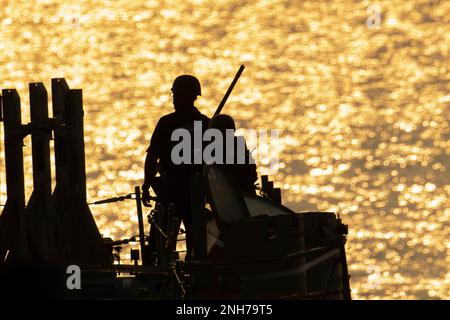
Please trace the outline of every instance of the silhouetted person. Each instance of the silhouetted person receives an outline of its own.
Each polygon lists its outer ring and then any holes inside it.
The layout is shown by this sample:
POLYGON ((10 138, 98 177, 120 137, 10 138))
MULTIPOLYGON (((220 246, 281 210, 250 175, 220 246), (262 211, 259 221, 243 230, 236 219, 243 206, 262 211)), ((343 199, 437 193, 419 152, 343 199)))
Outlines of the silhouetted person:
POLYGON ((222 133, 223 139, 223 158, 222 162, 233 177, 242 191, 251 193, 255 193, 255 183, 257 180, 257 172, 256 165, 245 143, 244 137, 234 135, 236 129, 234 120, 230 115, 220 114, 213 117, 210 121, 209 128, 217 129, 222 133), (227 143, 227 139, 231 138, 234 139, 234 143, 227 143), (227 130, 232 130, 232 135, 227 135, 227 130), (228 163, 230 159, 234 163, 228 163))
MULTIPOLYGON (((160 202, 167 208, 169 203, 175 203, 175 215, 183 220, 186 231, 186 244, 189 256, 192 246, 192 228, 191 224, 189 183, 191 174, 202 171, 202 165, 186 164, 175 164, 171 158, 172 148, 180 142, 171 140, 172 132, 177 129, 182 128, 186 129, 190 132, 192 149, 194 145, 194 137, 193 133, 194 121, 201 121, 202 125, 203 131, 208 128, 209 118, 201 113, 194 105, 194 102, 201 93, 201 87, 198 79, 190 75, 181 75, 174 80, 171 90, 173 95, 173 104, 176 111, 160 118, 153 132, 145 161, 145 178, 142 186, 143 194, 143 203, 148 206, 150 201, 149 187, 152 187, 156 193, 160 202), (160 184, 155 178, 158 170, 160 174, 160 184)), ((191 157, 192 163, 195 160, 191 157)))

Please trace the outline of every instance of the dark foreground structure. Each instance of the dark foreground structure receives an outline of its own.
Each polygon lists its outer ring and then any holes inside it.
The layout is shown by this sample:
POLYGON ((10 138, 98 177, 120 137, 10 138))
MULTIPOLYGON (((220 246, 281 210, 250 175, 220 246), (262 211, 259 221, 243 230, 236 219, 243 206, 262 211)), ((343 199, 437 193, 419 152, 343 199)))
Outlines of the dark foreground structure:
POLYGON ((82 91, 70 89, 64 79, 52 79, 52 103, 54 119, 48 117, 47 92, 42 83, 29 84, 30 95, 31 123, 22 125, 20 99, 15 89, 3 89, 0 101, 0 119, 4 122, 5 136, 5 165, 7 181, 7 201, 0 216, 0 295, 11 297, 32 297, 68 299, 351 299, 345 251, 347 228, 333 212, 310 212, 296 213, 281 204, 281 193, 265 175, 261 177, 260 196, 242 193, 226 168, 213 165, 205 166, 202 174, 192 175, 190 179, 191 205, 193 224, 193 255, 187 262, 182 260, 176 246, 183 236, 179 219, 174 216, 174 206, 164 207, 155 200, 155 207, 147 216, 151 234, 146 234, 139 186, 128 195, 95 202, 91 205, 134 199, 139 223, 136 236, 130 239, 118 240, 102 238, 86 200, 86 181, 84 147, 82 91), (23 138, 30 134, 32 141, 33 179, 33 193, 26 204, 25 198, 23 159, 23 138), (122 247, 134 242, 140 247, 130 251, 134 265, 120 264, 119 253, 122 247), (54 140, 56 185, 51 191, 50 140, 54 140))

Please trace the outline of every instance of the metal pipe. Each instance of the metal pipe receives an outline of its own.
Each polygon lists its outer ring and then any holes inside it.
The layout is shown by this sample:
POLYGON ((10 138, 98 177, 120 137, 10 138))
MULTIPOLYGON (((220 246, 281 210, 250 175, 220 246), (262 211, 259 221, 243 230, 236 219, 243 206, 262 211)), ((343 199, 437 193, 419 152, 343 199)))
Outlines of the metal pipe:
POLYGON ((142 208, 141 199, 140 188, 139 186, 135 186, 136 203, 137 207, 138 224, 139 228, 139 241, 140 245, 141 255, 142 264, 145 265, 147 261, 145 251, 145 235, 143 219, 142 208))
POLYGON ((241 65, 233 80, 223 98, 214 114, 214 116, 219 114, 222 110, 226 102, 234 87, 242 73, 245 68, 245 66, 243 65, 241 65))

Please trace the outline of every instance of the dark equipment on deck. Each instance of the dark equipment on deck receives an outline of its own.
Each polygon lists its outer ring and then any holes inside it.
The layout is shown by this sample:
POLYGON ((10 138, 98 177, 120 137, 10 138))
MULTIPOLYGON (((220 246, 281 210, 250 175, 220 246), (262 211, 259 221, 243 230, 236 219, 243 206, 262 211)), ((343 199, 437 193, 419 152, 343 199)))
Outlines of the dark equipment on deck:
MULTIPOLYGON (((0 114, 3 118, 5 131, 5 158, 7 182, 7 201, 0 218, 0 294, 23 297, 24 292, 31 297, 35 296, 66 299, 252 299, 262 298, 279 299, 351 299, 345 248, 347 227, 334 213, 320 212, 297 213, 282 205, 281 192, 266 176, 262 176, 260 195, 242 193, 233 178, 224 166, 206 165, 203 174, 192 174, 190 181, 191 211, 194 229, 193 251, 189 259, 182 261, 183 250, 178 250, 177 245, 185 236, 172 203, 165 209, 154 196, 155 206, 147 216, 150 232, 146 231, 140 188, 136 187, 131 194, 87 203, 83 124, 82 90, 70 90, 64 79, 52 79, 53 113, 55 118, 48 118, 46 89, 41 83, 29 84, 32 110, 31 124, 21 125, 20 99, 16 91, 11 89, 2 90, 0 114), (138 235, 122 240, 102 238, 88 205, 109 205, 128 200, 136 201, 138 235), (34 193, 26 206, 25 201, 22 142, 28 134, 32 135, 34 193), (83 285, 81 290, 69 290, 66 285, 68 266, 75 264, 81 268, 83 285), (50 170, 50 143, 53 133, 54 139, 56 184, 52 194, 50 170), (123 246, 135 246, 130 248, 131 264, 123 264, 120 258, 123 246), (212 209, 207 209, 205 199, 212 209)), ((242 66, 217 110, 218 114, 243 70, 242 66)))
MULTIPOLYGON (((350 298, 347 268, 343 243, 346 231, 332 213, 296 213, 277 202, 270 199, 265 195, 261 197, 249 194, 239 194, 238 188, 231 175, 226 172, 226 168, 216 165, 210 165, 205 168, 205 176, 209 198, 212 206, 217 227, 212 229, 219 229, 218 235, 209 238, 214 244, 208 244, 212 272, 209 281, 216 284, 205 288, 204 298, 212 296, 218 298, 291 298, 303 299, 314 298, 337 299, 350 298), (326 235, 315 230, 325 225, 317 225, 315 217, 321 221, 324 216, 334 223, 334 227, 328 228, 326 235)), ((268 178, 263 178, 263 182, 268 183, 268 178)))

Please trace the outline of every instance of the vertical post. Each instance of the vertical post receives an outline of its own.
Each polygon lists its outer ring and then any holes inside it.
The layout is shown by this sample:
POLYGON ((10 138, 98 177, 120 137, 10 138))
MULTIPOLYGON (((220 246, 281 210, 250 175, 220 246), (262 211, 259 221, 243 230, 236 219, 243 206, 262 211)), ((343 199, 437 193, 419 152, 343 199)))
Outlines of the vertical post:
POLYGON ((269 180, 268 181, 268 176, 266 175, 261 175, 261 191, 265 194, 267 195, 267 187, 269 180))
POLYGON ((5 156, 6 179, 7 189, 7 201, 0 218, 0 264, 4 263, 6 256, 9 250, 8 259, 18 262, 29 262, 30 257, 28 249, 27 234, 27 229, 25 217, 25 195, 24 180, 23 157, 23 137, 21 119, 20 97, 15 89, 4 89, 2 92, 1 102, 3 106, 4 132, 5 156))
POLYGON ((33 170, 33 192, 39 197, 39 201, 43 201, 47 208, 51 193, 51 179, 50 156, 50 147, 49 142, 51 137, 51 133, 48 127, 48 105, 47 91, 42 83, 29 83, 30 101, 30 115, 32 126, 32 148, 33 152, 32 156, 33 170))
POLYGON ((67 161, 67 149, 69 144, 67 132, 66 117, 66 103, 65 99, 69 89, 68 85, 64 78, 55 78, 51 80, 52 92, 52 101, 53 115, 55 119, 54 134, 55 173, 56 183, 52 196, 55 206, 57 216, 61 221, 64 220, 66 213, 69 212, 70 198, 69 173, 67 161))
POLYGON ((63 218, 63 237, 58 248, 58 262, 80 264, 87 264, 108 265, 112 263, 112 258, 107 251, 106 246, 103 242, 92 214, 86 200, 86 184, 85 153, 84 136, 82 90, 78 89, 75 90, 71 89, 66 93, 65 102, 65 114, 68 136, 66 139, 67 145, 66 153, 68 176, 69 207, 63 218))
POLYGON ((267 187, 266 192, 269 199, 273 200, 273 192, 274 188, 273 185, 273 181, 269 181, 267 184, 267 187))
POLYGON ((53 116, 57 121, 57 125, 55 129, 54 140, 55 164, 55 175, 56 179, 55 194, 57 189, 61 188, 66 184, 68 179, 67 160, 66 151, 65 149, 67 144, 65 132, 63 131, 65 120, 65 98, 69 88, 64 78, 55 78, 51 80, 52 90, 52 100, 53 116))
POLYGON ((140 188, 139 186, 135 186, 136 203, 137 207, 138 222, 139 230, 139 238, 142 264, 145 265, 147 264, 146 250, 145 245, 145 235, 143 219, 142 208, 141 199, 140 188))
POLYGON ((280 204, 282 203, 281 196, 281 189, 279 188, 273 188, 273 198, 272 200, 277 203, 280 204))
POLYGON ((87 197, 86 194, 86 183, 85 160, 84 128, 83 119, 84 115, 82 97, 82 90, 78 89, 70 89, 67 94, 66 99, 66 120, 67 124, 70 128, 71 141, 68 159, 69 163, 69 176, 70 184, 73 189, 72 192, 75 192, 80 197, 80 201, 86 202, 87 197))
POLYGON ((29 83, 32 150, 33 182, 33 192, 28 204, 27 209, 29 213, 32 239, 40 260, 47 263, 54 255, 59 235, 59 222, 56 216, 56 212, 51 197, 51 186, 50 147, 51 132, 48 114, 48 99, 46 89, 42 83, 29 83))

